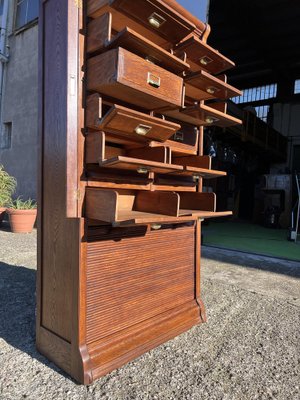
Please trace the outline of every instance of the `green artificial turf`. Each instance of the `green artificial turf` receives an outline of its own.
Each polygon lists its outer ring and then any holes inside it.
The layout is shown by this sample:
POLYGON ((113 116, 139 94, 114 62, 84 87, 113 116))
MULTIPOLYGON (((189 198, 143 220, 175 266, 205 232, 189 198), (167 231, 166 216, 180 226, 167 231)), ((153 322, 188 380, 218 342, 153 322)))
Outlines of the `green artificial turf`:
POLYGON ((300 236, 298 236, 298 243, 291 242, 287 240, 288 232, 287 230, 279 229, 271 229, 249 223, 239 222, 210 222, 207 226, 203 225, 202 231, 203 235, 203 244, 217 246, 230 249, 271 256, 300 261, 300 236))

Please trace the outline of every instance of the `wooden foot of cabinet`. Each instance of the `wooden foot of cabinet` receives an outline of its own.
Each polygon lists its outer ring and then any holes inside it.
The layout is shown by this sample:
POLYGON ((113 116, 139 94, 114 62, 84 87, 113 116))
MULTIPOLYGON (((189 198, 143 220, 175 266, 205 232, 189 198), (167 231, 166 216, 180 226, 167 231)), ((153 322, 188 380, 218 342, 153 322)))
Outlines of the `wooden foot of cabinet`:
POLYGON ((36 345, 38 351, 79 382, 86 385, 93 383, 93 381, 122 366, 148 351, 185 332, 195 325, 206 321, 205 316, 205 310, 199 307, 195 302, 192 302, 177 308, 171 313, 167 312, 157 317, 136 326, 132 329, 128 329, 120 334, 95 342, 88 346, 76 347, 45 328, 39 327, 39 332, 36 345))

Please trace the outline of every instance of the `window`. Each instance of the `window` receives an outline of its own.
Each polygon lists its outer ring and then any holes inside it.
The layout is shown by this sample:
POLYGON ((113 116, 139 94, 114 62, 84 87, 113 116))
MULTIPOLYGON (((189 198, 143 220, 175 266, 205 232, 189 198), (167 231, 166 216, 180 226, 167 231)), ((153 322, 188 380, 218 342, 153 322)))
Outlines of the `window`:
POLYGON ((3 126, 2 130, 0 133, 0 149, 7 149, 11 148, 11 143, 12 127, 12 123, 10 122, 6 122, 8 123, 4 123, 3 126))
POLYGON ((3 0, 0 0, 0 26, 2 27, 3 12, 3 4, 4 6, 3 2, 4 4, 3 0))
POLYGON ((269 105, 265 105, 261 106, 255 107, 257 117, 261 119, 262 120, 267 123, 268 117, 268 115, 270 107, 269 105))
POLYGON ((24 26, 38 17, 39 9, 39 0, 17 0, 16 5, 16 14, 15 25, 15 29, 19 29, 24 26))
POLYGON ((295 81, 294 88, 294 94, 299 94, 300 92, 300 79, 299 79, 295 81))
POLYGON ((275 98, 277 94, 277 84, 272 84, 264 86, 258 87, 243 90, 243 92, 242 96, 235 97, 231 100, 237 104, 245 103, 249 103, 261 100, 266 100, 271 98, 275 98))

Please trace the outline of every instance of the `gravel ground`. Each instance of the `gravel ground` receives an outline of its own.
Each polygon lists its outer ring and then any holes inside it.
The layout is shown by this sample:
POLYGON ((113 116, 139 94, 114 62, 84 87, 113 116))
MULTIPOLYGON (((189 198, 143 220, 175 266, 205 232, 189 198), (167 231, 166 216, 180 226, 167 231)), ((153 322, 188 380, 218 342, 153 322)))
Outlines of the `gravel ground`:
POLYGON ((259 399, 300 400, 299 362, 300 358, 299 343, 299 303, 300 291, 299 280, 300 264, 210 248, 203 248, 202 276, 203 286, 202 296, 206 305, 208 322, 199 326, 159 347, 87 387, 77 384, 35 350, 35 331, 34 324, 35 302, 36 232, 29 235, 14 235, 2 229, 0 238, 0 400, 33 399, 75 399, 160 399, 209 399, 248 400, 259 399))

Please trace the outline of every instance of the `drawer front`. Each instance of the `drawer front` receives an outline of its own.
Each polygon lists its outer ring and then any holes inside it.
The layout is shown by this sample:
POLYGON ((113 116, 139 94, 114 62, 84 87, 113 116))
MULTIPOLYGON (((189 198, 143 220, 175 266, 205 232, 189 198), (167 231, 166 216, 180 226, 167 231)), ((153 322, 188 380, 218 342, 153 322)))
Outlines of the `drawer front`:
POLYGON ((95 91, 119 100, 142 107, 148 110, 152 110, 169 106, 181 106, 182 102, 183 83, 183 79, 172 73, 167 71, 160 67, 151 63, 144 59, 122 48, 117 48, 104 53, 88 60, 88 73, 87 86, 88 90, 95 91))
POLYGON ((209 46, 197 37, 194 35, 183 41, 176 46, 177 53, 185 52, 187 56, 188 61, 191 65, 193 71, 199 71, 200 69, 204 69, 213 74, 218 74, 235 66, 234 63, 220 53, 216 50, 209 46))
POLYGON ((155 316, 180 305, 193 300, 195 291, 194 283, 195 265, 195 232, 194 227, 189 226, 175 229, 168 229, 146 233, 144 227, 131 229, 117 228, 106 234, 97 233, 97 228, 89 228, 89 241, 87 251, 87 343, 92 342, 155 316))
POLYGON ((159 35, 165 38, 166 40, 177 44, 181 39, 185 37, 195 30, 196 26, 189 20, 183 16, 181 12, 178 12, 173 8, 169 6, 164 2, 160 0, 147 0, 143 1, 139 0, 134 2, 133 0, 114 0, 111 5, 117 10, 134 19, 144 27, 152 30, 159 35))
POLYGON ((114 112, 114 117, 109 120, 108 119, 104 120, 101 129, 108 132, 117 133, 125 136, 134 137, 138 139, 151 139, 160 141, 164 141, 174 134, 180 127, 180 125, 149 116, 133 111, 127 113, 127 110, 115 107, 114 112))
POLYGON ((124 49, 120 48, 118 74, 118 81, 135 89, 161 99, 168 103, 180 106, 182 102, 183 79, 179 77, 135 55, 124 49))
POLYGON ((171 137, 171 141, 175 143, 174 144, 190 146, 195 149, 197 150, 199 134, 198 128, 193 126, 183 123, 180 129, 171 137))
POLYGON ((138 111, 117 105, 110 106, 102 106, 101 98, 98 94, 94 94, 87 97, 86 106, 86 123, 87 127, 98 130, 135 140, 142 141, 154 140, 165 141, 180 129, 180 125, 176 123, 168 121, 162 118, 158 118, 138 111))
POLYGON ((188 97, 199 100, 215 99, 217 98, 222 99, 226 99, 237 96, 239 96, 243 93, 241 91, 226 83, 226 78, 224 75, 220 79, 211 75, 204 71, 200 71, 197 73, 189 76, 185 78, 186 88, 185 90, 187 98, 188 97))

